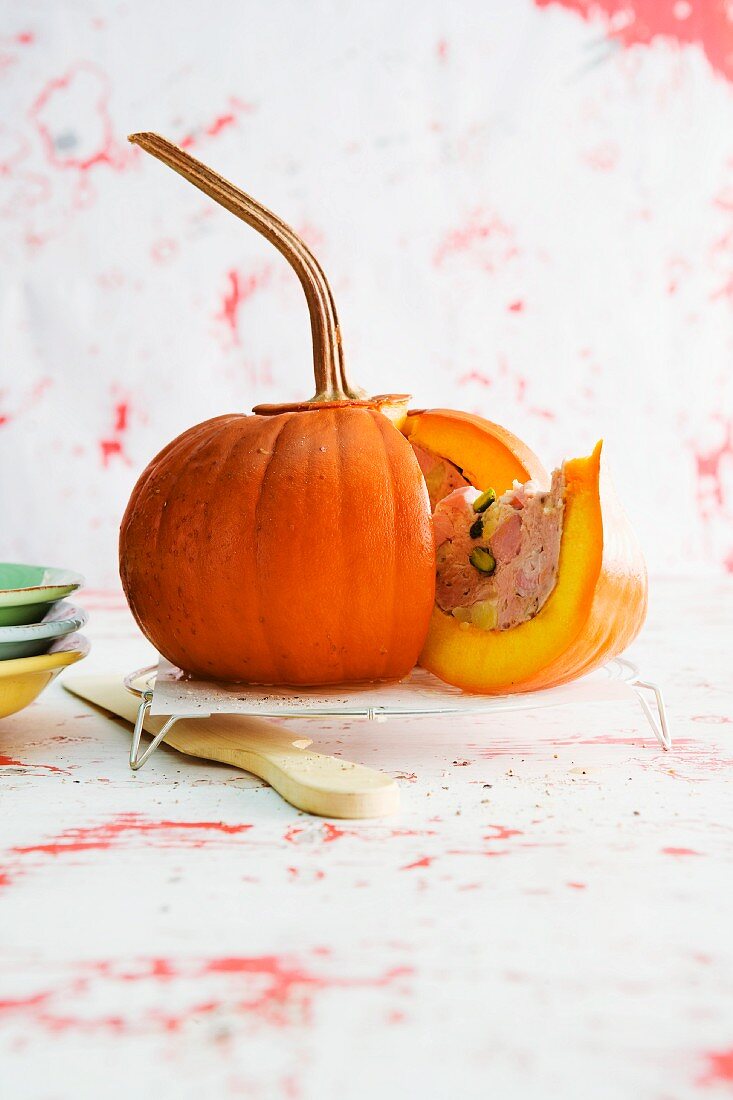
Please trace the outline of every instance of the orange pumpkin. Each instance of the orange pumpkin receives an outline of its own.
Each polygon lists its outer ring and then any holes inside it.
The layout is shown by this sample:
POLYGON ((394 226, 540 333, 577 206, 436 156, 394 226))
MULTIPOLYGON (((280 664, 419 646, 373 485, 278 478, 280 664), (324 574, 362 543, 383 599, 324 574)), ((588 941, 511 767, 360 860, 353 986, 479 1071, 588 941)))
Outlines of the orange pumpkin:
POLYGON ((545 604, 534 617, 508 630, 485 630, 463 622, 435 607, 420 663, 443 680, 467 690, 485 693, 523 692, 552 687, 585 674, 622 651, 635 638, 644 622, 647 604, 647 575, 641 551, 601 460, 600 442, 591 455, 564 463, 565 486, 563 523, 556 583, 545 604))
POLYGON ((275 216, 187 154, 156 135, 144 134, 130 138, 266 236, 290 262, 304 287, 310 312, 317 393, 310 401, 284 406, 260 406, 253 415, 223 415, 189 429, 154 458, 135 486, 120 528, 120 571, 124 589, 138 625, 160 653, 182 669, 204 677, 272 684, 313 685, 403 678, 414 665, 425 637, 434 599, 435 563, 429 500, 418 462, 398 426, 404 419, 405 394, 370 398, 347 383, 334 300, 322 270, 303 242, 275 216))

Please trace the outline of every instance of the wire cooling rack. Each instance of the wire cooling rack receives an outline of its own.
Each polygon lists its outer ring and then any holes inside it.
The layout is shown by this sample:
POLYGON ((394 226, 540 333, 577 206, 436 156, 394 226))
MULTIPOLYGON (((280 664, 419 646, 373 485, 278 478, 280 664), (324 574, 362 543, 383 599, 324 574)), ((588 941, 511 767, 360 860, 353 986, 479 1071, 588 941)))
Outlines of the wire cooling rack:
POLYGON ((180 719, 207 718, 216 713, 255 715, 261 717, 310 717, 359 716, 383 723, 391 717, 456 716, 539 709, 570 704, 631 700, 640 705, 662 749, 669 750, 672 745, 662 691, 658 684, 642 679, 636 666, 624 658, 616 658, 594 672, 571 683, 536 692, 497 696, 467 693, 446 684, 424 670, 416 669, 401 683, 361 685, 309 690, 214 682, 191 679, 161 657, 159 664, 135 671, 124 678, 125 687, 140 699, 130 750, 130 768, 140 769, 180 719), (148 746, 140 752, 144 721, 148 714, 165 717, 165 722, 148 746))

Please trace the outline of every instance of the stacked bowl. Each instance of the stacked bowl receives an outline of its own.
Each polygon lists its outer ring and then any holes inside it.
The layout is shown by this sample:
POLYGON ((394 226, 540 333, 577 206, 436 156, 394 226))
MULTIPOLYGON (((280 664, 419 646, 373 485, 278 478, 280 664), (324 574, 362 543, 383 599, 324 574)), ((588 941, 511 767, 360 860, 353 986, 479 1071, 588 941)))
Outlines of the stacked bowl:
POLYGON ((62 669, 85 657, 90 647, 87 639, 78 632, 88 621, 84 610, 64 599, 83 585, 83 576, 68 570, 13 563, 0 563, 0 718, 15 713, 31 703, 62 669))

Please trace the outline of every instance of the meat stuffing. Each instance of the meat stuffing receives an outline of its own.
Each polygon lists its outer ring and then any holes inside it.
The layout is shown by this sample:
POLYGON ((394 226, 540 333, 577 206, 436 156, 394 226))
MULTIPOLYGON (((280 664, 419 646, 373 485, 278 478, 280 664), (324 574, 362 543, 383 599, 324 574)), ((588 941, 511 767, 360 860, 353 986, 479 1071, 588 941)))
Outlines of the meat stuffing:
POLYGON ((563 520, 564 478, 562 469, 553 473, 551 489, 542 489, 534 482, 518 483, 479 513, 473 503, 486 496, 471 486, 458 488, 438 502, 433 515, 437 552, 436 603, 440 609, 462 621, 486 629, 508 629, 532 618, 546 602, 556 583, 563 520))
POLYGON ((412 448, 418 460, 429 494, 431 511, 435 511, 436 504, 456 489, 470 484, 459 468, 449 461, 418 445, 413 443, 412 448))

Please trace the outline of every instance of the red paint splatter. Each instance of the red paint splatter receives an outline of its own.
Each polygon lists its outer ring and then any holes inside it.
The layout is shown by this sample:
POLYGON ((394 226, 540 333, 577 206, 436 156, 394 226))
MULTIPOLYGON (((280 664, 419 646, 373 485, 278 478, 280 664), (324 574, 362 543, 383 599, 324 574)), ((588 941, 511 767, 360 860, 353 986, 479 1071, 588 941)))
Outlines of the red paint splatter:
POLYGON ((81 967, 85 972, 91 972, 105 976, 111 976, 120 981, 130 983, 152 979, 164 981, 177 977, 177 972, 173 964, 164 958, 153 957, 140 961, 135 961, 130 969, 121 968, 119 963, 108 960, 88 961, 83 963, 81 967))
POLYGON ((436 54, 439 61, 444 62, 448 59, 448 41, 443 37, 438 40, 436 47, 436 54))
POLYGON ((689 848, 681 847, 666 847, 661 849, 661 853, 676 856, 698 856, 704 854, 700 852, 689 848))
MULTIPOLYGON (((31 147, 30 143, 24 134, 16 133, 11 133, 9 137, 3 137, 4 154, 0 162, 0 176, 12 177, 14 170, 31 154, 31 147)), ((26 183, 33 178, 30 174, 26 173, 25 177, 26 183)), ((26 199, 31 189, 26 187, 26 199)), ((5 210, 10 209, 5 206, 5 210)))
POLYGON ((107 467, 111 458, 115 456, 120 456, 124 458, 124 454, 121 441, 117 440, 100 440, 100 447, 103 467, 107 467))
POLYGON ((424 856, 402 867, 401 870, 406 870, 430 867, 436 857, 432 856, 424 856))
POLYGON ((697 715, 692 717, 692 721, 701 722, 708 724, 733 724, 733 718, 723 715, 697 715))
POLYGON ((234 1017, 256 1016, 261 1023, 276 1027, 297 1026, 310 1020, 316 994, 332 990, 382 989, 413 973, 408 966, 395 966, 376 976, 349 976, 341 967, 336 975, 317 973, 296 959, 271 955, 233 956, 175 963, 164 959, 138 960, 131 965, 116 961, 84 962, 77 965, 73 977, 54 988, 25 996, 0 1001, 0 1013, 24 1018, 35 1026, 53 1033, 78 1032, 84 1034, 105 1033, 132 1035, 179 1031, 186 1024, 215 1011, 224 1011, 234 1017), (120 982, 147 981, 164 990, 162 1003, 143 1012, 135 1004, 128 1015, 94 1016, 88 1009, 99 1000, 100 990, 120 982), (200 1000, 195 991, 196 983, 204 979, 214 992, 207 1000, 200 1000), (81 1012, 73 1013, 78 1002, 81 1012))
POLYGON ((131 461, 124 448, 124 436, 129 428, 130 404, 128 400, 119 400, 113 408, 113 422, 110 436, 99 440, 99 445, 101 454, 102 466, 107 468, 112 457, 119 457, 128 465, 132 465, 131 461))
POLYGON ((725 1051, 705 1053, 704 1057, 708 1063, 705 1073, 699 1078, 697 1083, 704 1086, 708 1086, 729 1083, 733 1083, 733 1048, 725 1051))
MULTIPOLYGON (((443 854, 451 856, 475 856, 489 858, 504 856, 510 854, 510 850, 506 849, 497 850, 492 848, 485 848, 481 849, 449 849, 443 854)), ((523 836, 522 831, 499 825, 488 825, 492 832, 482 837, 483 841, 489 844, 495 841, 506 840, 516 836, 523 836)), ((410 870, 430 867, 438 857, 437 855, 430 856, 425 855, 403 866, 400 870, 410 870)), ((428 831, 424 835, 435 835, 428 831)), ((529 847, 533 845, 526 844, 522 847, 529 847)))
POLYGON ((24 763, 14 758, 8 756, 2 755, 0 758, 0 766, 26 766, 24 763))
POLYGON ((459 386, 476 382, 484 386, 489 387, 493 385, 493 381, 486 375, 476 370, 472 370, 472 371, 459 377, 458 382, 459 386))
POLYGON ((733 483, 733 421, 724 422, 720 417, 716 418, 723 428, 723 438, 719 445, 707 451, 698 451, 694 454, 698 489, 697 497, 699 510, 703 519, 708 519, 713 511, 723 510, 726 501, 724 474, 728 473, 733 483))
POLYGON ((495 215, 490 215, 480 210, 474 210, 468 216, 464 225, 447 233, 437 247, 432 261, 437 268, 452 255, 469 252, 486 272, 493 272, 502 263, 517 257, 519 252, 514 240, 514 231, 495 215))
POLYGON ((35 34, 31 31, 25 31, 17 34, 15 38, 16 43, 20 45, 32 45, 35 41, 35 34))
POLYGON ((229 97, 228 103, 229 109, 214 117, 211 122, 205 123, 188 133, 178 142, 183 149, 190 149, 196 146, 202 137, 215 137, 223 131, 237 124, 239 120, 240 115, 250 113, 255 110, 254 104, 241 100, 236 97, 229 97))
POLYGON ((105 850, 119 846, 127 836, 154 836, 159 846, 200 848, 209 843, 211 834, 219 836, 241 835, 253 827, 248 824, 228 824, 223 822, 200 821, 150 820, 135 813, 125 813, 98 825, 67 829, 47 842, 12 848, 12 852, 17 855, 43 854, 56 856, 86 850, 105 850))
POLYGON ((32 1007, 42 1004, 50 998, 51 992, 42 992, 26 997, 0 999, 0 1011, 10 1011, 32 1007))
POLYGON ((88 62, 79 62, 61 76, 48 81, 34 101, 29 112, 41 140, 47 161, 53 168, 63 170, 72 169, 82 174, 102 164, 120 171, 130 163, 134 151, 119 145, 109 111, 110 83, 106 74, 101 68, 88 62))
POLYGON ((667 292, 670 296, 676 294, 682 281, 688 278, 692 270, 692 264, 684 257, 677 256, 670 258, 667 264, 667 268, 669 272, 669 279, 667 285, 667 292))
POLYGON ((215 136, 229 126, 235 124, 236 120, 236 116, 230 112, 219 116, 212 121, 206 128, 205 133, 209 136, 215 136))
MULTIPOLYGON (((42 378, 31 387, 21 399, 13 412, 7 412, 0 414, 0 428, 10 423, 18 417, 23 415, 30 411, 40 402, 48 388, 54 384, 52 378, 42 378)), ((0 391, 0 397, 4 396, 4 391, 0 391)))
MULTIPOLYGON (((204 973, 233 975, 246 979, 247 998, 239 1002, 239 1007, 249 1012, 264 1016, 272 1023, 282 1026, 293 1021, 293 1009, 302 1018, 307 1016, 311 1007, 310 995, 313 991, 343 984, 338 980, 328 979, 315 975, 301 965, 290 963, 273 954, 255 957, 227 957, 211 960, 204 968, 204 973)), ((385 979, 385 984, 397 976, 398 971, 390 971, 385 979)))
POLYGON ((178 250, 178 245, 175 240, 168 238, 163 238, 153 243, 151 247, 151 257, 155 263, 160 264, 166 263, 175 256, 178 250))
POLYGON ((26 762, 4 755, 0 755, 0 766, 5 767, 16 767, 47 770, 47 771, 58 774, 69 774, 67 770, 55 766, 31 762, 26 762))
POLYGON ((565 884, 570 888, 578 890, 583 890, 587 888, 587 884, 578 882, 569 882, 565 884))
POLYGON ((127 402, 120 402, 115 409, 115 418, 113 431, 117 432, 123 432, 128 428, 129 405, 127 402))
POLYGON ((459 385, 467 385, 476 383, 484 387, 489 388, 497 384, 513 390, 513 398, 517 404, 522 406, 528 414, 547 420, 555 420, 556 416, 552 410, 528 403, 527 397, 529 384, 527 379, 521 375, 511 370, 504 356, 499 356, 497 369, 493 378, 481 371, 474 369, 460 376, 457 381, 459 385))
POLYGON ((357 837, 361 834, 355 830, 342 828, 329 822, 323 822, 318 830, 310 829, 306 831, 305 827, 301 825, 295 825, 288 827, 283 835, 283 840, 288 843, 296 844, 301 842, 297 838, 305 833, 307 838, 312 839, 318 836, 322 843, 331 843, 344 837, 357 837))
POLYGON ((175 971, 170 962, 164 959, 152 959, 150 972, 151 977, 159 979, 168 979, 175 976, 175 971))
POLYGON ((465 849, 448 849, 446 852, 447 855, 454 855, 477 856, 484 858, 498 858, 510 854, 508 850, 487 850, 465 849))
POLYGON ((710 301, 718 301, 724 299, 728 299, 733 302, 733 275, 729 275, 725 280, 710 296, 710 301))
POLYGON ((435 830, 429 829, 417 829, 405 828, 403 829, 390 829, 389 832, 390 837, 394 838, 401 837, 429 837, 437 835, 435 830))
POLYGON ((510 828, 500 825, 489 825, 489 828, 496 830, 491 834, 485 836, 484 839, 489 841, 496 840, 504 840, 515 836, 519 836, 523 835, 523 831, 510 828))
POLYGON ((725 0, 648 0, 535 0, 537 7, 543 8, 558 4, 577 13, 586 21, 602 25, 608 40, 626 47, 651 45, 658 37, 682 45, 700 45, 712 67, 729 80, 733 79, 733 29, 725 0))
POLYGON ((228 327, 234 342, 239 343, 239 338, 237 326, 239 307, 247 301, 268 282, 270 273, 269 266, 258 272, 243 276, 233 269, 227 273, 228 289, 224 295, 220 312, 216 314, 216 319, 224 322, 228 327))
MULTIPOLYGON (((586 737, 553 738, 543 746, 542 753, 558 747, 603 746, 616 749, 631 747, 641 752, 648 760, 637 759, 635 763, 644 770, 662 771, 677 779, 686 780, 692 777, 681 773, 677 768, 669 768, 669 756, 665 754, 653 739, 649 740, 644 732, 632 737, 610 734, 603 734, 586 737)), ((719 751, 702 742, 689 738, 675 738, 674 746, 677 765, 688 763, 695 771, 694 780, 698 782, 704 780, 704 772, 716 773, 733 767, 733 759, 721 756, 719 751)), ((536 744, 508 740, 502 743, 495 742, 491 749, 470 745, 482 759, 538 755, 536 744)))
POLYGON ((525 303, 521 300, 516 300, 511 303, 507 307, 510 312, 520 312, 524 311, 525 303))

